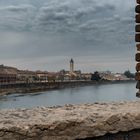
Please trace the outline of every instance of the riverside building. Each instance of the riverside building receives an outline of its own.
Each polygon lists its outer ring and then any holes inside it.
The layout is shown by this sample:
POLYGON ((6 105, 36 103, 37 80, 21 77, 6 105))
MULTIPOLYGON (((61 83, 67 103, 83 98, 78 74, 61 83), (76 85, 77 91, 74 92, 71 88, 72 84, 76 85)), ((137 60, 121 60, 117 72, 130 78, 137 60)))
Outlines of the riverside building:
POLYGON ((0 84, 12 83, 16 83, 17 77, 17 68, 5 66, 4 65, 0 65, 0 84))

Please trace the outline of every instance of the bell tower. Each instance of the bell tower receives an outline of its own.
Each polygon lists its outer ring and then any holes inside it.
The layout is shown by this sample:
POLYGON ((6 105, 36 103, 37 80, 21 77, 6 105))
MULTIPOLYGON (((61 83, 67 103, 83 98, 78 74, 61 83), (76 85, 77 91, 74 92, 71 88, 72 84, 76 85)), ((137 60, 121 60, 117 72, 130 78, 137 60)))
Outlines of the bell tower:
POLYGON ((71 57, 70 64, 70 73, 73 73, 74 71, 74 62, 72 58, 71 57))

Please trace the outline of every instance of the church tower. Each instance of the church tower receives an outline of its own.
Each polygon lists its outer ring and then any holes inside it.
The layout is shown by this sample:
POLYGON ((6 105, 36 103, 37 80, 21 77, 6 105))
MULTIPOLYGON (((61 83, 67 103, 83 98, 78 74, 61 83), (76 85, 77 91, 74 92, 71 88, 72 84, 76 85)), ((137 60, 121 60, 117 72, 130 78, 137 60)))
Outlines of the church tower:
POLYGON ((74 71, 74 62, 72 58, 70 61, 70 73, 73 73, 74 71))

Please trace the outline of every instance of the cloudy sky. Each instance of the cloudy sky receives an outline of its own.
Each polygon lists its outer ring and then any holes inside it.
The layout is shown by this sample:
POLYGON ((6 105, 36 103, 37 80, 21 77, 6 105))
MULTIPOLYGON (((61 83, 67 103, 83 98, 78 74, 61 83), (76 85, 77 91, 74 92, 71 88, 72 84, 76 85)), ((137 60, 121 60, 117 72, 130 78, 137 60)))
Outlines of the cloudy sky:
POLYGON ((134 58, 135 54, 134 29, 135 24, 134 19, 134 12, 135 2, 132 0, 99 0, 29 0, 0 0, 0 63, 7 65, 14 66, 20 69, 38 70, 38 69, 50 71, 57 71, 61 69, 69 69, 69 61, 72 57, 75 62, 75 69, 80 69, 84 72, 92 72, 96 70, 102 71, 109 70, 116 72, 122 72, 128 69, 134 72, 135 62, 134 58))

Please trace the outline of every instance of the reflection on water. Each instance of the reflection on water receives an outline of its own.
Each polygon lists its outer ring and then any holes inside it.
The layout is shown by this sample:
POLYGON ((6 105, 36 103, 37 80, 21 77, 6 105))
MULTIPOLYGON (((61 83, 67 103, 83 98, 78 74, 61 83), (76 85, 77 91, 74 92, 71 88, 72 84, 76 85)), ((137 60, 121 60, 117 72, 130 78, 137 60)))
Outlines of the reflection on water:
POLYGON ((0 108, 30 108, 38 106, 53 106, 57 105, 74 104, 87 103, 102 102, 121 101, 134 100, 138 100, 138 98, 136 98, 136 94, 135 83, 125 83, 121 84, 111 84, 95 85, 91 86, 79 87, 64 89, 50 91, 42 92, 27 94, 14 94, 0 97, 0 108))

